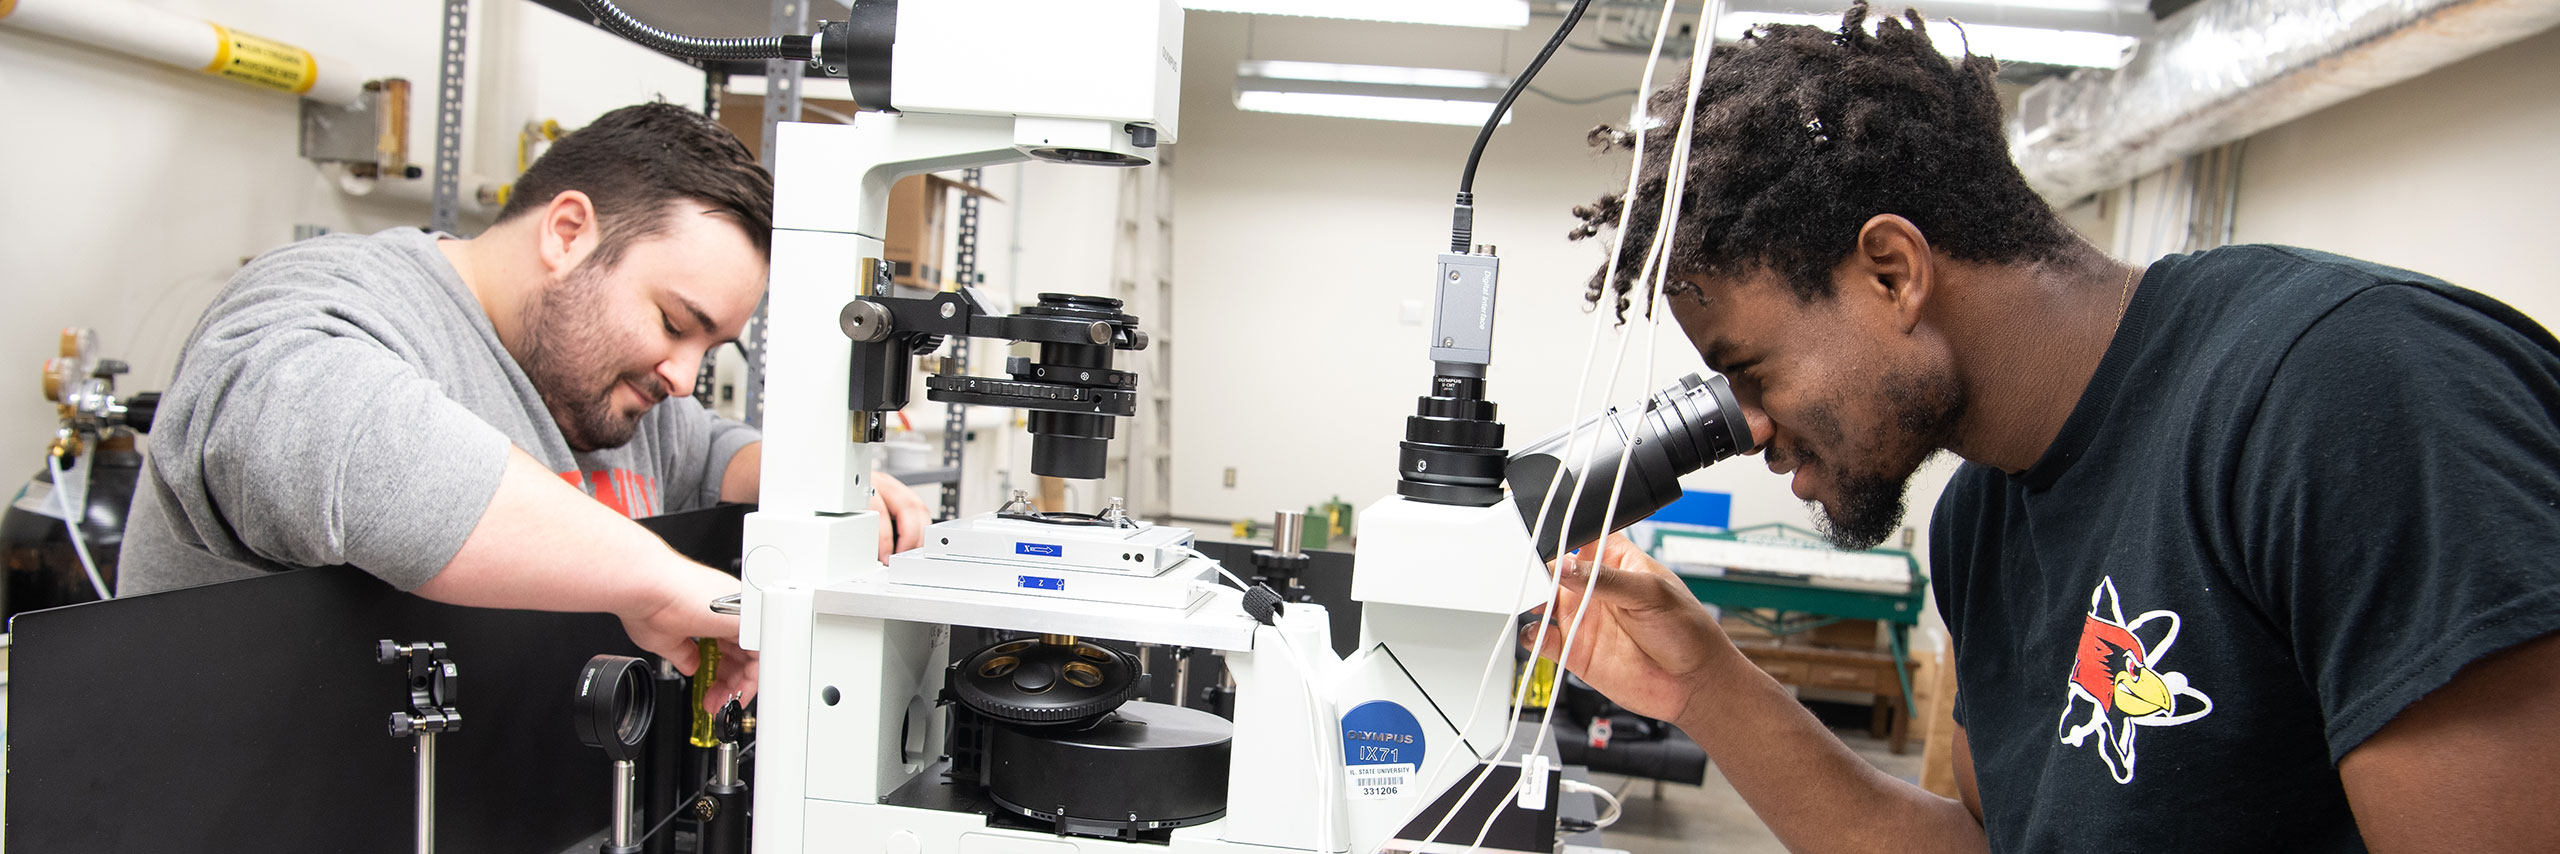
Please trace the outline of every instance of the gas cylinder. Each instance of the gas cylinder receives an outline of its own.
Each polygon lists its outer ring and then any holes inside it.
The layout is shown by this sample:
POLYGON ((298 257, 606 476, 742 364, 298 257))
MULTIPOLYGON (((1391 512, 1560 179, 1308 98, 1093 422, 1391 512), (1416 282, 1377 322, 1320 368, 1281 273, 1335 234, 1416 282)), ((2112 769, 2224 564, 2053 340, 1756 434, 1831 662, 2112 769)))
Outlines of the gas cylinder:
POLYGON ((61 424, 46 451, 45 463, 0 512, 0 620, 23 612, 97 600, 112 593, 126 518, 143 463, 137 437, 150 429, 159 396, 155 393, 118 395, 114 379, 130 369, 120 360, 96 358, 94 336, 87 328, 70 328, 63 330, 57 358, 46 360, 41 371, 42 394, 55 406, 61 424), (75 542, 84 547, 97 575, 95 582, 75 542), (79 480, 56 483, 55 471, 79 480))
MULTIPOLYGON (((71 542, 71 525, 65 523, 50 471, 39 468, 0 513, 0 566, 5 566, 5 584, 0 584, 0 620, 22 612, 98 600, 99 598, 71 542)), ((113 591, 126 516, 141 469, 142 456, 130 431, 97 442, 88 463, 86 493, 77 509, 76 524, 108 590, 113 591)))

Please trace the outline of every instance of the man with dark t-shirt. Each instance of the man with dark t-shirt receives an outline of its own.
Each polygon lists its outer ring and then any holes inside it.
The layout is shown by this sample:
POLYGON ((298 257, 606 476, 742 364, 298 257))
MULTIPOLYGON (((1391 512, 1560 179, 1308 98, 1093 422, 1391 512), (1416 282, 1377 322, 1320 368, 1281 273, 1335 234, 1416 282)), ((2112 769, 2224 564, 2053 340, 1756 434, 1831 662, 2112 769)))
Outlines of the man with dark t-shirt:
MULTIPOLYGON (((1863 4, 1835 32, 1780 26, 1718 52, 1705 73, 1663 299, 1711 367, 1729 376, 1761 449, 1844 548, 1869 548, 1900 527, 1906 480, 1938 450, 1966 459, 1931 519, 1935 596, 1950 633, 1958 682, 1954 801, 1884 775, 1853 755, 1739 652, 1673 576, 1620 539, 1559 561, 1565 616, 1588 607, 1568 666, 1624 707, 1676 723, 1697 740, 1780 839, 1794 850, 2151 851, 2560 850, 2560 424, 2560 340, 2508 306, 2430 277, 2303 249, 2243 245, 2127 267, 2078 239, 2028 188, 2006 153, 1988 58, 1942 59, 1915 20, 1866 26, 1863 4)), ((1624 227, 1621 271, 1638 271, 1660 224, 1607 199, 1583 209, 1582 237, 1624 227)), ((1653 95, 1647 152, 1671 151, 1687 81, 1653 95)), ((1643 163, 1632 210, 1658 209, 1669 157, 1643 163)), ((1552 656, 1561 626, 1523 633, 1552 656)), ((1591 292, 1631 292, 1626 273, 1591 292)))

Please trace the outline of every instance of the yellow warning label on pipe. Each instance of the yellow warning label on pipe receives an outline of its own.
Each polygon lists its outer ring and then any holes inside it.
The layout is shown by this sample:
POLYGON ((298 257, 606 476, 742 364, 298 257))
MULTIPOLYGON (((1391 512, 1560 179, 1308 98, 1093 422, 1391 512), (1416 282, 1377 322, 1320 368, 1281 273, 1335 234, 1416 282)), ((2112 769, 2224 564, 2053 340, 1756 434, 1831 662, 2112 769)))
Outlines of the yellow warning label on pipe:
POLYGON ((252 85, 300 94, 309 92, 316 80, 316 63, 309 52, 294 46, 255 35, 235 31, 218 24, 207 22, 217 35, 217 52, 214 59, 203 71, 252 85))

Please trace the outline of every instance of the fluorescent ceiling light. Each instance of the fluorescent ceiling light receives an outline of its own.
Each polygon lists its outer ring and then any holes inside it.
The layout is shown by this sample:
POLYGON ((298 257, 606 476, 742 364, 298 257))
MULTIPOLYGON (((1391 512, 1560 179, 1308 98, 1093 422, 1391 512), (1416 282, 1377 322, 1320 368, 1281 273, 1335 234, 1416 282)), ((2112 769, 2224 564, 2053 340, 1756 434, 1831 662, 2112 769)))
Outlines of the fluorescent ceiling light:
POLYGON ((1199 11, 1314 17, 1367 21, 1487 28, 1517 29, 1526 26, 1529 16, 1528 0, 1181 0, 1182 8, 1199 11))
MULTIPOLYGON (((1932 40, 1941 52, 1951 57, 1961 57, 1969 44, 1971 52, 2005 61, 2115 69, 2123 66, 2140 40, 2134 37, 2092 32, 2015 27, 1930 19, 1932 40)), ((1839 30, 1841 16, 1746 12, 1726 13, 1718 22, 1717 38, 1728 41, 1738 40, 1750 29, 1765 24, 1809 25, 1825 30, 1839 30)))
POLYGON ((1480 71, 1272 60, 1248 61, 1239 63, 1238 74, 1240 80, 1246 79, 1423 88, 1452 90, 1452 95, 1482 93, 1486 102, 1498 100, 1500 94, 1512 84, 1510 78, 1480 71))
MULTIPOLYGON (((1265 60, 1239 62, 1234 103, 1240 110, 1458 125, 1481 125, 1512 80, 1478 71, 1265 60)), ((1507 110, 1501 120, 1507 125, 1511 117, 1507 110)))
MULTIPOLYGON (((1249 111, 1469 126, 1481 126, 1492 105, 1485 102, 1411 99, 1301 92, 1241 91, 1236 94, 1236 107, 1249 111)), ((1512 115, 1506 110, 1501 123, 1508 124, 1512 115)))

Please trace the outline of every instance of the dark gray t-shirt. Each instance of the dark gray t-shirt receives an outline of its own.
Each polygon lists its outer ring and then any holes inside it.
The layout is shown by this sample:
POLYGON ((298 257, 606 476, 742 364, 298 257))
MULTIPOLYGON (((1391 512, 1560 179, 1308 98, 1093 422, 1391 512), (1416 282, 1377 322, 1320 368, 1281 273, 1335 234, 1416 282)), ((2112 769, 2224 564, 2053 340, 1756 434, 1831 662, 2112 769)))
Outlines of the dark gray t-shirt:
POLYGON ((145 593, 303 567, 352 564, 406 591, 430 580, 456 553, 490 502, 512 444, 628 517, 674 512, 715 504, 728 460, 759 437, 753 429, 707 412, 689 397, 672 397, 645 414, 633 442, 587 455, 572 453, 536 391, 500 342, 481 307, 427 232, 403 228, 367 236, 337 235, 302 241, 268 252, 244 267, 211 304, 193 333, 158 411, 142 488, 137 490, 120 561, 119 595, 145 593))
POLYGON ((2016 476, 1968 463, 1946 490, 1931 521, 1937 602, 1952 638, 1959 689, 1953 715, 1965 727, 1992 851, 2364 851, 2336 764, 2408 707, 2484 656, 2560 629, 2560 339, 2509 307, 2433 278, 2310 250, 2244 245, 2159 260, 2144 278, 2090 384, 2041 461, 2016 476))

